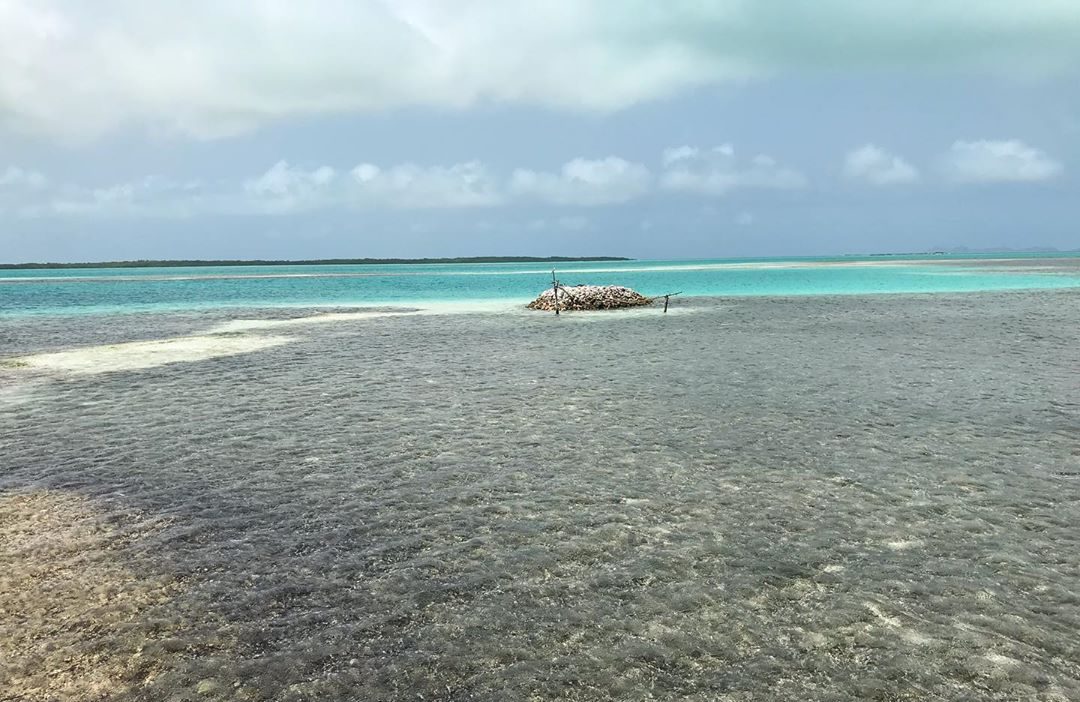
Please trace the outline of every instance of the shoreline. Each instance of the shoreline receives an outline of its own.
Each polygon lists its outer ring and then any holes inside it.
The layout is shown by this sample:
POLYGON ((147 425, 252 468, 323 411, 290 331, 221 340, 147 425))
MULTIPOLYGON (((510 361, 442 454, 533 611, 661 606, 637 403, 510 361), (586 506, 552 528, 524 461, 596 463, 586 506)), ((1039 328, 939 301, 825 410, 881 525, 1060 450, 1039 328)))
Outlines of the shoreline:
POLYGON ((398 258, 346 258, 289 260, 285 259, 147 259, 92 262, 44 262, 0 263, 0 270, 60 270, 85 268, 98 269, 197 267, 291 266, 316 265, 439 265, 521 263, 555 263, 634 260, 626 257, 600 256, 566 257, 497 256, 474 256, 470 257, 398 258))
POLYGON ((858 262, 851 259, 867 259, 873 263, 904 263, 921 262, 932 263, 955 260, 992 260, 996 261, 1065 258, 1080 257, 1080 249, 1071 250, 991 251, 951 251, 860 253, 849 253, 795 256, 746 256, 730 258, 677 259, 653 259, 617 256, 477 256, 406 258, 384 257, 309 259, 144 259, 73 262, 34 262, 0 263, 0 270, 138 269, 142 268, 286 266, 384 265, 477 265, 537 263, 624 262, 661 263, 688 260, 704 260, 736 264, 773 261, 838 262, 858 262))
POLYGON ((562 271, 570 274, 655 272, 672 271, 828 269, 833 268, 900 268, 912 266, 949 267, 972 269, 1005 264, 1026 264, 1002 270, 1054 270, 1055 266, 1033 266, 1029 264, 1047 261, 1072 261, 1080 259, 1080 254, 1066 252, 1061 255, 1017 257, 892 258, 886 259, 866 257, 836 258, 790 258, 735 260, 722 259, 680 260, 645 260, 622 258, 570 259, 562 261, 529 260, 474 263, 318 263, 314 262, 230 263, 186 266, 180 265, 154 266, 88 265, 74 264, 62 267, 0 265, 0 283, 28 281, 81 282, 100 280, 128 280, 143 281, 166 280, 209 280, 299 278, 353 278, 415 276, 481 276, 546 274, 549 269, 521 270, 401 271, 349 272, 335 271, 268 273, 146 274, 82 276, 78 275, 50 276, 4 276, 4 271, 133 270, 155 268, 225 268, 351 265, 421 266, 426 265, 524 265, 544 263, 604 263, 633 264, 614 267, 572 268, 562 271))

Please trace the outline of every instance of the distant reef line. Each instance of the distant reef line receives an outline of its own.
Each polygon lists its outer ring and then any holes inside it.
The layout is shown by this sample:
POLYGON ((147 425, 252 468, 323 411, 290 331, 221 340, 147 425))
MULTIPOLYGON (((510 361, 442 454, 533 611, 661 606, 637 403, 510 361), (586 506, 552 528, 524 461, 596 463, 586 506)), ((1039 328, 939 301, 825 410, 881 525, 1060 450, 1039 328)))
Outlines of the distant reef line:
POLYGON ((325 265, 431 264, 510 263, 549 263, 629 261, 634 259, 623 257, 604 256, 584 257, 477 256, 473 257, 433 258, 372 258, 285 260, 141 260, 67 263, 39 262, 0 264, 0 270, 35 269, 112 268, 180 267, 245 266, 325 265))

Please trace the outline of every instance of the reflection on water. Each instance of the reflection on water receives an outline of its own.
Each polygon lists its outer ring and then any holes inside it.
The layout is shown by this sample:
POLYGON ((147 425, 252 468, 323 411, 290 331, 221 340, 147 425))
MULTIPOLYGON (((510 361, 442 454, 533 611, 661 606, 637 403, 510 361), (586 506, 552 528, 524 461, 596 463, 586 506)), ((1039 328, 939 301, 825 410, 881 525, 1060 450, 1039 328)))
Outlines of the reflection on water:
MULTIPOLYGON (((63 633, 43 625, 33 646, 79 642, 121 676, 112 699, 389 700, 630 699, 769 700, 1080 699, 1080 536, 1080 387, 1080 298, 1074 290, 1003 294, 679 300, 695 314, 381 316, 290 327, 295 343, 240 355, 81 378, 0 366, 0 385, 20 388, 16 400, 0 393, 0 487, 7 496, 33 492, 114 525, 153 523, 123 538, 104 532, 109 578, 153 583, 168 596, 144 597, 120 625, 75 619, 63 633)), ((92 341, 99 344, 204 331, 226 320, 216 313, 9 323, 4 332, 19 354, 92 341)), ((36 543, 13 549, 9 539, 2 554, 5 571, 18 573, 42 561, 36 543)), ((4 609, 28 586, 7 577, 0 588, 4 609)), ((100 594, 106 613, 131 590, 123 585, 100 594)), ((5 496, 0 522, 16 512, 5 496)))

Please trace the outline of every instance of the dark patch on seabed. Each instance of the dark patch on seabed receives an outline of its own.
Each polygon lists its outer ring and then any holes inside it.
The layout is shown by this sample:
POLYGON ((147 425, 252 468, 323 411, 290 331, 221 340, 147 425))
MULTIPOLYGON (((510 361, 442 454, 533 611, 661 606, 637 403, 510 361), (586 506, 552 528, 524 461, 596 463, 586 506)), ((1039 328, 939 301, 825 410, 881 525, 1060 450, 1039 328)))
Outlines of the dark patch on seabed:
MULTIPOLYGON (((300 341, 255 353, 144 370, 65 378, 0 367, 0 662, 0 699, 219 700, 1077 700, 1080 690, 1080 293, 1064 291, 993 294, 685 301, 675 314, 401 316, 291 328, 300 341)), ((6 333, 26 350, 77 345, 91 323, 112 341, 146 334, 145 322, 120 317, 79 323, 12 323, 6 333)), ((159 329, 198 328, 189 316, 157 317, 159 329)))

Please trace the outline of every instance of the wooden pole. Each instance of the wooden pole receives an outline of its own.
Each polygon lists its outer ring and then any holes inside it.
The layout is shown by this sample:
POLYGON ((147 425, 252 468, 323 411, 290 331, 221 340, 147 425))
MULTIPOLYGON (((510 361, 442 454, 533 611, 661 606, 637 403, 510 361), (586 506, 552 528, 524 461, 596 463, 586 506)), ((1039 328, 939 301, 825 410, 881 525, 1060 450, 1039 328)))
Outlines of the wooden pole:
POLYGON ((670 297, 681 294, 681 290, 680 292, 676 292, 665 294, 663 296, 665 300, 663 313, 667 313, 670 297))
POLYGON ((552 273, 553 289, 554 303, 554 307, 555 315, 558 316, 559 314, 558 301, 558 283, 555 276, 555 271, 553 268, 552 273))

